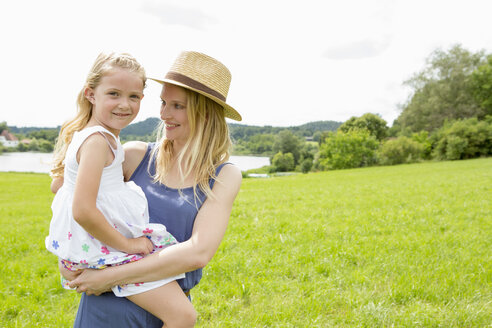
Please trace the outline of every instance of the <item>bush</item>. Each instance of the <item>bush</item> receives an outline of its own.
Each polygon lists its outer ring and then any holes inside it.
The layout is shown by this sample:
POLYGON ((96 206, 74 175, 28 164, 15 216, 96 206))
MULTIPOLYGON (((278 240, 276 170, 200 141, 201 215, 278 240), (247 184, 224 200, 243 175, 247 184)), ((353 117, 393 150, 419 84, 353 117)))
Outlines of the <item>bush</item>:
POLYGON ((53 144, 47 140, 41 139, 39 141, 39 148, 38 146, 39 151, 47 153, 52 152, 54 148, 53 144))
POLYGON ((295 166, 295 164, 294 157, 292 153, 288 153, 284 154, 281 152, 277 152, 279 153, 275 154, 272 160, 272 164, 276 169, 276 171, 281 172, 285 172, 294 170, 295 166))
POLYGON ((35 138, 33 138, 27 147, 28 151, 38 151, 39 149, 39 143, 37 139, 35 138))
POLYGON ((436 145, 432 154, 434 158, 442 160, 451 160, 466 159, 492 155, 492 119, 489 115, 486 120, 480 121, 476 118, 461 120, 446 124, 433 136, 435 140, 436 145))
POLYGON ((24 145, 26 144, 21 143, 20 142, 16 148, 16 151, 21 152, 27 152, 29 150, 28 146, 24 145))
POLYGON ((379 156, 380 164, 387 165, 391 165, 415 162, 422 158, 424 151, 424 146, 416 141, 403 136, 398 138, 394 139, 387 140, 381 147, 379 151, 379 156))
POLYGON ((366 130, 353 130, 346 133, 339 131, 336 134, 332 134, 326 138, 324 143, 320 147, 318 158, 317 168, 324 170, 331 169, 340 169, 353 168, 373 165, 377 162, 376 151, 379 146, 379 141, 366 130))
POLYGON ((301 162, 300 167, 300 171, 303 173, 308 173, 311 169, 313 165, 313 160, 310 158, 306 158, 301 162))
POLYGON ((423 148, 423 152, 421 155, 423 159, 429 159, 431 158, 432 146, 432 141, 427 131, 421 131, 417 133, 413 133, 411 137, 412 140, 418 142, 423 148))

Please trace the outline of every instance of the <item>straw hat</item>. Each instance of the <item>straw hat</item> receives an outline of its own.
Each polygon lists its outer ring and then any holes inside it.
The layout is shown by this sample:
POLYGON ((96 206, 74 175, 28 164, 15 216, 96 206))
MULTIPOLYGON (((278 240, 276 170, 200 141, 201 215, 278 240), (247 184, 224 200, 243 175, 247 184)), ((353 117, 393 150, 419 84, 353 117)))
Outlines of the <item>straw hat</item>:
POLYGON ((219 104, 224 108, 225 116, 237 121, 241 121, 242 117, 236 110, 226 103, 226 100, 231 80, 231 73, 222 63, 215 59, 202 53, 190 51, 184 51, 177 58, 163 80, 150 78, 153 80, 162 84, 168 83, 189 89, 199 93, 213 100, 219 104))

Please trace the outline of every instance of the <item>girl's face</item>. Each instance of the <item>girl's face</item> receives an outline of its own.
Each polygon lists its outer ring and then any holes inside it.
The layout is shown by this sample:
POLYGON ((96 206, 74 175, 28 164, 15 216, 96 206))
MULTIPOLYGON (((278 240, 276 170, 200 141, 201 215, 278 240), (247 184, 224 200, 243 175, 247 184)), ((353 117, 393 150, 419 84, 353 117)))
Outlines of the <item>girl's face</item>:
POLYGON ((142 79, 138 74, 122 68, 113 68, 103 76, 98 86, 94 89, 90 88, 86 88, 85 93, 86 98, 93 104, 92 115, 90 123, 101 125, 117 136, 122 129, 131 123, 138 113, 140 108, 140 103, 143 97, 143 83, 142 79))
POLYGON ((160 112, 161 118, 165 122, 166 134, 166 138, 174 141, 174 145, 179 147, 185 144, 189 136, 190 130, 187 112, 187 96, 185 90, 181 87, 166 83, 163 86, 161 94, 161 99, 162 103, 160 112))

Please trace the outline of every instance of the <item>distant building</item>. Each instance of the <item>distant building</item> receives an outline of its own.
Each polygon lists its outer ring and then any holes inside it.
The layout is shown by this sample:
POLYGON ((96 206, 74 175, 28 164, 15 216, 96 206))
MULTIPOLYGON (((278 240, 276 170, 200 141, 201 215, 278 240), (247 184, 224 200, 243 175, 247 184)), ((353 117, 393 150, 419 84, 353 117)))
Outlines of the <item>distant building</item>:
POLYGON ((12 134, 7 131, 8 130, 3 130, 1 134, 0 135, 0 142, 6 147, 17 147, 19 143, 18 139, 12 134))

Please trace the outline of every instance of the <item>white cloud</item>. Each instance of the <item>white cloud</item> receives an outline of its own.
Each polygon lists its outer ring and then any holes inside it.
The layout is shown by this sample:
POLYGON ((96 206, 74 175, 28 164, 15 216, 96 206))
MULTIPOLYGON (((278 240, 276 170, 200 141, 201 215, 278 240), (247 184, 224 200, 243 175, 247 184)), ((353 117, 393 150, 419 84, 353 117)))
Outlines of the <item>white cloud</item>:
POLYGON ((359 41, 357 41, 342 45, 328 48, 323 55, 329 59, 339 60, 348 59, 360 59, 374 57, 378 56, 386 50, 390 45, 390 37, 386 37, 383 41, 377 41, 368 39, 359 41))
POLYGON ((191 7, 186 7, 165 3, 158 1, 145 0, 141 7, 142 11, 158 17, 163 24, 169 24, 180 25, 189 27, 200 30, 206 30, 211 25, 217 24, 218 20, 214 17, 205 14, 202 10, 191 7))

